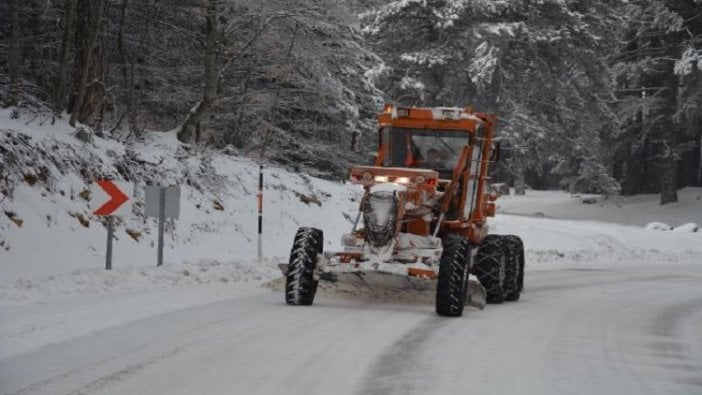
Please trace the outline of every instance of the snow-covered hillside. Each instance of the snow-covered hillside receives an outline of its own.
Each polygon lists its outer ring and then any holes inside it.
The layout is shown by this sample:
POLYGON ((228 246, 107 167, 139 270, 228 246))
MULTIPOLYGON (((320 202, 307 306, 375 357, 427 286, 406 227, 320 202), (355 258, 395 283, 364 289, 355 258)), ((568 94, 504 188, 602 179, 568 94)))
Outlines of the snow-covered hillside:
MULTIPOLYGON (((4 154, 5 175, 14 186, 12 196, 4 196, 0 205, 4 215, 0 216, 0 259, 3 263, 2 284, 23 276, 66 273, 76 269, 100 269, 104 267, 106 231, 101 218, 90 215, 101 203, 90 200, 90 181, 102 177, 135 182, 134 215, 116 220, 113 267, 117 270, 133 267, 147 268, 156 265, 157 221, 143 217, 143 189, 146 184, 181 185, 181 217, 167 225, 165 264, 213 260, 224 263, 256 258, 256 195, 258 184, 258 164, 233 152, 203 151, 178 143, 173 133, 150 133, 138 147, 94 136, 92 143, 85 143, 75 137, 71 127, 60 120, 53 126, 20 120, 10 120, 6 111, 0 117, 0 143, 10 153, 4 154)), ((342 185, 273 167, 266 167, 264 198, 264 258, 283 257, 290 248, 291 236, 299 225, 322 226, 329 234, 328 245, 339 239, 341 232, 348 228, 356 194, 342 185)))
MULTIPOLYGON (((0 356, 13 355, 44 345, 170 310, 248 294, 262 283, 280 276, 275 264, 286 259, 297 226, 315 226, 324 230, 326 249, 338 248, 341 234, 350 228, 360 196, 359 187, 322 180, 277 167, 265 167, 264 214, 264 261, 256 262, 256 198, 258 163, 238 155, 234 150, 208 151, 180 144, 171 133, 149 133, 138 146, 94 135, 86 142, 76 137, 74 129, 59 119, 54 126, 39 119, 10 119, 8 111, 0 112, 0 185, 4 192, 0 202, 0 356), (104 270, 106 230, 101 219, 90 214, 98 203, 90 200, 89 182, 99 177, 135 181, 134 215, 117 221, 112 272, 104 270), (178 184, 182 188, 181 217, 167 225, 165 265, 156 269, 156 220, 143 218, 143 187, 147 184, 178 184)), ((702 233, 648 231, 641 220, 665 222, 675 226, 685 222, 702 223, 702 189, 688 189, 681 193, 682 203, 660 209, 655 197, 640 197, 616 207, 582 203, 582 198, 574 198, 564 193, 528 191, 527 197, 512 196, 501 198, 499 211, 518 215, 500 213, 491 222, 494 232, 518 234, 526 241, 528 269, 583 265, 595 266, 616 265, 623 261, 659 263, 702 262, 702 233), (597 219, 614 223, 582 220, 597 219)))

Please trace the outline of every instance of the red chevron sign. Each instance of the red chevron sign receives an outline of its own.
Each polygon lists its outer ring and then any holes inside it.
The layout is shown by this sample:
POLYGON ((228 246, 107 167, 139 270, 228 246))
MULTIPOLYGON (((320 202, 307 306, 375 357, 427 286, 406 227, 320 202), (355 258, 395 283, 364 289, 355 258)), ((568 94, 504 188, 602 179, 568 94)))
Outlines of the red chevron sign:
POLYGON ((96 195, 105 195, 102 200, 97 200, 99 196, 95 196, 96 201, 100 202, 109 199, 93 212, 94 215, 104 216, 113 215, 118 215, 124 213, 129 213, 128 209, 130 205, 124 205, 131 199, 123 191, 127 190, 125 183, 119 183, 108 180, 98 180, 94 182, 99 188, 95 188, 96 195))

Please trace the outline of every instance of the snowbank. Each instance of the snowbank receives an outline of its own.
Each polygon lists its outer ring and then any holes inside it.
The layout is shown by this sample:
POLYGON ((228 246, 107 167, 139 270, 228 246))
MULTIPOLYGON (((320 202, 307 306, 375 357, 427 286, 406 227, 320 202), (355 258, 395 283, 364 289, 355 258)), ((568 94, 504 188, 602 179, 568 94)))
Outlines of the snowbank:
POLYGON ((667 231, 673 229, 670 225, 660 222, 652 222, 647 224, 644 228, 647 230, 662 231, 667 231))
POLYGON ((515 214, 551 218, 581 220, 583 219, 643 227, 652 222, 662 222, 675 227, 689 222, 702 223, 702 187, 687 187, 678 191, 679 202, 660 206, 659 195, 639 195, 606 199, 598 195, 572 195, 568 193, 559 191, 543 191, 527 190, 526 195, 522 196, 509 195, 500 197, 497 201, 497 207, 498 213, 515 214), (583 204, 585 200, 597 202, 593 204, 583 204))
POLYGON ((700 227, 698 224, 690 222, 691 223, 686 223, 672 229, 672 231, 676 232, 691 233, 699 232, 700 231, 700 227))
POLYGON ((498 214, 491 222, 491 232, 503 234, 517 234, 525 241, 527 265, 534 267, 539 266, 554 267, 579 265, 600 266, 651 263, 702 263, 702 233, 654 232, 644 228, 607 223, 597 221, 539 218, 517 215, 498 214))

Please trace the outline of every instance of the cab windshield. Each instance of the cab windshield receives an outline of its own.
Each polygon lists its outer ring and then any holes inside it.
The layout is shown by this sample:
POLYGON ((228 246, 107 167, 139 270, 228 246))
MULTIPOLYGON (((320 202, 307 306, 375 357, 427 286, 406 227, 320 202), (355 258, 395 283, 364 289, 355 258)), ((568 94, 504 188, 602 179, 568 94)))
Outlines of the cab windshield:
POLYGON ((385 157, 384 166, 391 167, 409 167, 435 170, 439 172, 441 178, 449 178, 465 145, 470 143, 470 133, 463 131, 417 129, 385 127, 381 130, 383 141, 389 147, 385 157))

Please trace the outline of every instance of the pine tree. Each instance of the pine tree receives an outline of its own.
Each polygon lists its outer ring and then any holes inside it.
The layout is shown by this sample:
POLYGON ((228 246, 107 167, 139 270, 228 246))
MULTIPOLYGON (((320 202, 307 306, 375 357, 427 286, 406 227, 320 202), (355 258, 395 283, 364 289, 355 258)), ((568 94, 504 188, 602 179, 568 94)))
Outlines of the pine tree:
POLYGON ((661 205, 677 201, 677 190, 680 185, 681 165, 684 155, 692 150, 699 129, 701 112, 699 83, 700 73, 699 63, 702 34, 701 24, 694 21, 702 16, 702 3, 693 0, 677 1, 648 0, 624 5, 623 11, 631 16, 624 27, 623 46, 614 57, 613 74, 619 88, 617 109, 621 123, 621 129, 616 138, 618 152, 616 165, 617 175, 622 180, 625 193, 659 192, 661 205))
POLYGON ((517 186, 524 185, 525 172, 529 169, 544 177, 555 177, 569 190, 618 193, 618 183, 607 173, 606 154, 599 135, 612 128, 613 120, 606 103, 611 90, 603 57, 609 47, 607 38, 617 21, 605 14, 611 7, 608 2, 519 1, 505 2, 477 1, 392 1, 363 16, 364 30, 388 66, 378 83, 393 99, 407 104, 446 105, 472 104, 488 111, 496 111, 502 121, 503 136, 513 139, 516 145, 524 147, 508 170, 513 174, 517 186))

